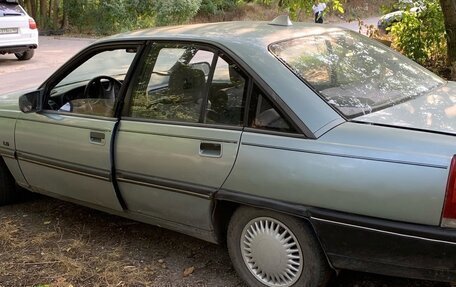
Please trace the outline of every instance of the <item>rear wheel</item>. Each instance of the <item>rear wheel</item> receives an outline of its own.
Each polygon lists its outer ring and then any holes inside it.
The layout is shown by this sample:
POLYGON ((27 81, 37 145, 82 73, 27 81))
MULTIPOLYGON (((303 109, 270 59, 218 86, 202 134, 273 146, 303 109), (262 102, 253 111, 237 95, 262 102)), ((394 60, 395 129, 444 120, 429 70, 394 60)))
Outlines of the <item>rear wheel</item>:
POLYGON ((227 241, 229 253, 235 269, 245 282, 251 287, 294 287, 301 286, 310 287, 325 286, 331 277, 332 272, 318 242, 309 226, 297 218, 266 210, 245 207, 241 207, 235 213, 229 222, 227 241))
POLYGON ((27 60, 31 59, 34 55, 34 49, 31 49, 26 51, 18 53, 15 53, 15 57, 16 56, 18 60, 23 61, 23 60, 27 60))

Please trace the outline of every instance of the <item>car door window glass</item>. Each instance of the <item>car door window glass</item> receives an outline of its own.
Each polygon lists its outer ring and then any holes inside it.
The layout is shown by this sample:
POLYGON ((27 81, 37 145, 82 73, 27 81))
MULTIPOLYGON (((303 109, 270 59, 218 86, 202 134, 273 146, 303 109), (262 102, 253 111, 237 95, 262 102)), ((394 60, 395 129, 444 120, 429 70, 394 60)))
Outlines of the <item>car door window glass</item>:
POLYGON ((100 52, 94 55, 77 67, 51 89, 47 102, 47 109, 63 112, 98 116, 113 117, 116 103, 119 96, 119 92, 124 82, 125 77, 131 65, 136 54, 137 48, 124 48, 100 52))
POLYGON ((250 127, 266 130, 282 132, 292 133, 296 132, 290 123, 284 118, 280 112, 274 105, 264 94, 258 87, 254 87, 252 95, 250 110, 250 127))
POLYGON ((209 94, 206 111, 206 118, 205 122, 209 124, 222 124, 238 126, 242 126, 243 124, 244 105, 245 99, 246 78, 238 66, 231 61, 230 60, 219 57, 216 65, 212 82, 209 89, 209 94))
POLYGON ((129 114, 132 117, 158 120, 188 122, 199 122, 202 108, 205 98, 206 86, 211 63, 213 62, 214 53, 205 49, 190 45, 181 45, 159 44, 154 47, 146 60, 141 79, 133 93, 129 114))

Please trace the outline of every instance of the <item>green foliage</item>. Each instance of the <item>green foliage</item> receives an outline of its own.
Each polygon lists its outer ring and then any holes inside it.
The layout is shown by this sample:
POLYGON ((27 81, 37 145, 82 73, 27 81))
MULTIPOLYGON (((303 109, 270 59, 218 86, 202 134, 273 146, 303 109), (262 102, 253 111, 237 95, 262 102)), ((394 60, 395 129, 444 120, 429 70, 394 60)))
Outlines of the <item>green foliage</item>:
MULTIPOLYGON (((307 13, 312 11, 312 7, 315 1, 309 0, 281 0, 277 3, 283 8, 288 9, 290 16, 293 20, 297 20, 300 14, 304 11, 307 13)), ((321 0, 322 3, 326 3, 329 8, 339 13, 344 13, 343 5, 347 0, 333 0, 327 1, 321 0)), ((263 0, 263 2, 267 3, 271 3, 272 1, 263 0)))
POLYGON ((202 0, 158 0, 155 5, 155 9, 157 12, 155 23, 159 26, 174 24, 181 24, 186 22, 196 15, 201 5, 202 0))
POLYGON ((235 8, 239 3, 239 1, 235 0, 202 0, 200 8, 198 12, 200 13, 207 14, 215 15, 216 14, 222 13, 227 10, 231 10, 235 8))
POLYGON ((134 0, 118 0, 104 1, 82 0, 65 0, 63 3, 63 9, 67 14, 67 19, 71 27, 76 29, 80 33, 91 31, 101 35, 105 35, 152 26, 154 17, 154 11, 152 1, 134 0))
POLYGON ((405 11, 401 21, 393 25, 391 29, 394 46, 400 50, 405 55, 423 65, 426 60, 441 56, 445 54, 445 29, 442 11, 438 0, 424 0, 424 8, 419 12, 405 11))
POLYGON ((338 12, 342 14, 345 12, 343 5, 344 1, 345 2, 347 1, 339 0, 333 0, 332 2, 332 6, 333 10, 338 12))

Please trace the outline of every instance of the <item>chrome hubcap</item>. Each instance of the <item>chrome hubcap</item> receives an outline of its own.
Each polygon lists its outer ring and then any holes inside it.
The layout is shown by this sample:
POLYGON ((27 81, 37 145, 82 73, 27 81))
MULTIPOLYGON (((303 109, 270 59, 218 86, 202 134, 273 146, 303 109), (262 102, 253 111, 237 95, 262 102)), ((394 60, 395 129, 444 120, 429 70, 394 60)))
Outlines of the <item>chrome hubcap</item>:
POLYGON ((271 287, 285 287, 292 286, 300 277, 302 273, 303 263, 302 250, 294 234, 281 222, 269 217, 261 217, 251 220, 245 227, 241 235, 241 252, 245 263, 251 273, 262 283, 271 287))

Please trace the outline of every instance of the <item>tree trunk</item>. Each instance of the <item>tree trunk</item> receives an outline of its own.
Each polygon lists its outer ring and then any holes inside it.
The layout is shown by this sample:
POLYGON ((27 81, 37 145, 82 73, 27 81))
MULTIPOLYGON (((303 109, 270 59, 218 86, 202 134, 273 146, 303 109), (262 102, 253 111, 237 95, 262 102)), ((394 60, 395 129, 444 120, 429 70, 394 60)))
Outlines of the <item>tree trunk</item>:
POLYGON ((46 27, 47 29, 47 25, 46 21, 47 19, 48 5, 47 0, 40 0, 40 23, 41 27, 45 28, 46 27))
POLYGON ((31 8, 31 13, 32 19, 33 17, 36 21, 37 19, 37 4, 36 0, 29 0, 31 8))
POLYGON ((61 29, 67 30, 69 27, 69 10, 71 6, 69 5, 69 1, 67 0, 63 0, 62 3, 62 16, 61 29))
POLYGON ((60 14, 60 0, 54 0, 54 8, 52 8, 52 10, 54 14, 54 23, 56 26, 59 22, 60 14))
POLYGON ((60 0, 54 0, 53 11, 53 26, 55 29, 60 28, 59 22, 60 16, 60 0))
POLYGON ((47 19, 51 20, 52 14, 53 4, 54 6, 53 0, 49 0, 48 6, 48 10, 47 19))
POLYGON ((29 0, 25 2, 23 7, 24 7, 28 14, 32 15, 33 18, 32 6, 31 5, 31 1, 29 0))
POLYGON ((444 17, 446 33, 447 33, 447 47, 448 61, 452 70, 452 76, 453 80, 456 80, 456 0, 440 0, 444 17))

